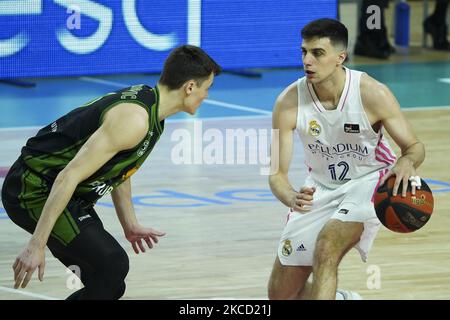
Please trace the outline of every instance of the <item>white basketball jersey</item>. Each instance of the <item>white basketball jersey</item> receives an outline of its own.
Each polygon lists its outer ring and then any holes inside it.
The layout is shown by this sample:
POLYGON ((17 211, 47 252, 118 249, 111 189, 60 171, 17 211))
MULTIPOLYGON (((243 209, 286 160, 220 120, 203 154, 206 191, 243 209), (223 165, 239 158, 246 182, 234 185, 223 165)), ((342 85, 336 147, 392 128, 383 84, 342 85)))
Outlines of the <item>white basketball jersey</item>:
POLYGON ((395 163, 396 158, 387 141, 382 134, 382 127, 377 134, 371 126, 363 107, 360 92, 360 81, 362 72, 345 68, 346 74, 345 86, 336 109, 332 110, 326 110, 318 99, 312 86, 305 77, 299 79, 297 83, 299 102, 297 117, 297 130, 304 147, 305 163, 309 169, 311 177, 320 183, 330 188, 335 188, 346 182, 389 167, 395 163))

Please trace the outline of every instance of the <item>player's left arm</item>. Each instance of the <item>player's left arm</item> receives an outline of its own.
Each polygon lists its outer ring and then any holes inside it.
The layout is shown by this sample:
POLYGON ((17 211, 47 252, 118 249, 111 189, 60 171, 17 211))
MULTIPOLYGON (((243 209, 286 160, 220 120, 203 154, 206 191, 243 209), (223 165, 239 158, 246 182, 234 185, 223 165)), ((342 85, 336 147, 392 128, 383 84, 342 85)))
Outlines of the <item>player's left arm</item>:
POLYGON ((142 241, 143 239, 145 241, 150 249, 153 248, 153 245, 158 242, 158 236, 165 236, 165 233, 151 228, 145 228, 140 225, 137 220, 132 201, 131 182, 131 178, 128 178, 111 192, 111 196, 115 207, 116 212, 125 234, 125 236, 132 246, 136 254, 139 254, 139 248, 141 252, 145 252, 145 247, 142 241))
MULTIPOLYGON (((380 122, 401 150, 401 155, 392 169, 383 178, 380 183, 382 184, 391 176, 395 174, 396 178, 393 190, 394 197, 397 193, 400 182, 402 182, 402 196, 405 197, 409 179, 416 176, 416 170, 424 160, 425 156, 425 149, 423 144, 417 137, 411 125, 402 112, 399 103, 387 86, 365 75, 363 76, 361 84, 361 96, 366 110, 372 123, 380 122)), ((415 185, 412 183, 412 194, 415 194, 415 185)))

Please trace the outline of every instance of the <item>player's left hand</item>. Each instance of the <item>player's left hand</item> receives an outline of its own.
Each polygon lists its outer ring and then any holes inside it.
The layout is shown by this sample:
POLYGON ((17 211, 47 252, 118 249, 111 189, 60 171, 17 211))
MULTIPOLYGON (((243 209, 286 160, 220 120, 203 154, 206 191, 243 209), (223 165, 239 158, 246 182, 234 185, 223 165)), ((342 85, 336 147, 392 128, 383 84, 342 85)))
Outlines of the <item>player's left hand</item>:
POLYGON ((15 281, 14 288, 17 289, 20 287, 25 289, 37 267, 39 271, 38 276, 40 281, 43 281, 44 272, 45 264, 45 252, 44 247, 39 246, 31 239, 23 251, 16 259, 12 267, 14 271, 14 279, 15 281))
POLYGON ((420 188, 420 179, 417 175, 412 161, 404 157, 400 157, 394 167, 384 176, 380 182, 380 186, 384 184, 385 182, 390 176, 395 175, 396 177, 395 182, 393 188, 393 196, 397 195, 400 182, 402 182, 402 188, 401 192, 402 197, 406 197, 406 193, 408 185, 408 181, 411 180, 412 191, 412 195, 415 195, 416 188, 420 188))
POLYGON ((148 248, 153 248, 154 244, 158 243, 158 237, 164 236, 165 232, 158 231, 154 229, 150 228, 146 228, 141 226, 138 224, 125 231, 125 236, 128 241, 131 242, 133 248, 136 254, 139 254, 140 251, 145 253, 145 247, 142 240, 144 240, 147 244, 148 248))

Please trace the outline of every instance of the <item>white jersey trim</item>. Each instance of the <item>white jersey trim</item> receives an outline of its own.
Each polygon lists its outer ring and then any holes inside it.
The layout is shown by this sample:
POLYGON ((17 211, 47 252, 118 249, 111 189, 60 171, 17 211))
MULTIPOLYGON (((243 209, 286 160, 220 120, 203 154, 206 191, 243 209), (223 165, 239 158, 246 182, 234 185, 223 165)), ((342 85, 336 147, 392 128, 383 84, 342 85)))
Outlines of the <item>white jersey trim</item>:
MULTIPOLYGON (((346 74, 346 79, 345 83, 344 88, 337 106, 336 110, 342 111, 345 105, 349 92, 349 91, 351 84, 352 76, 350 71, 348 68, 344 67, 346 74)), ((317 110, 320 112, 328 111, 322 104, 318 98, 314 89, 313 85, 309 82, 307 80, 307 88, 313 102, 317 110)))

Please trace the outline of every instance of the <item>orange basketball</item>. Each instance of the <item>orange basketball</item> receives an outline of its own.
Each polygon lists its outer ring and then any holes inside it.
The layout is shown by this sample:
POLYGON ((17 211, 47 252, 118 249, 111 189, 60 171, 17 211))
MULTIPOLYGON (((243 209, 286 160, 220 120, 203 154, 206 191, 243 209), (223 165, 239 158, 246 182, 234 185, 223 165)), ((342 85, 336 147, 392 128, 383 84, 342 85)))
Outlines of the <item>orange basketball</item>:
POLYGON ((396 196, 394 197, 392 193, 395 180, 395 176, 391 176, 384 184, 378 188, 374 198, 374 204, 377 216, 383 225, 390 230, 401 233, 407 233, 415 231, 423 227, 429 220, 433 211, 434 205, 434 201, 432 193, 428 185, 421 178, 421 189, 416 189, 415 197, 411 193, 411 186, 409 182, 405 198, 401 197, 402 184, 401 182, 396 196))

